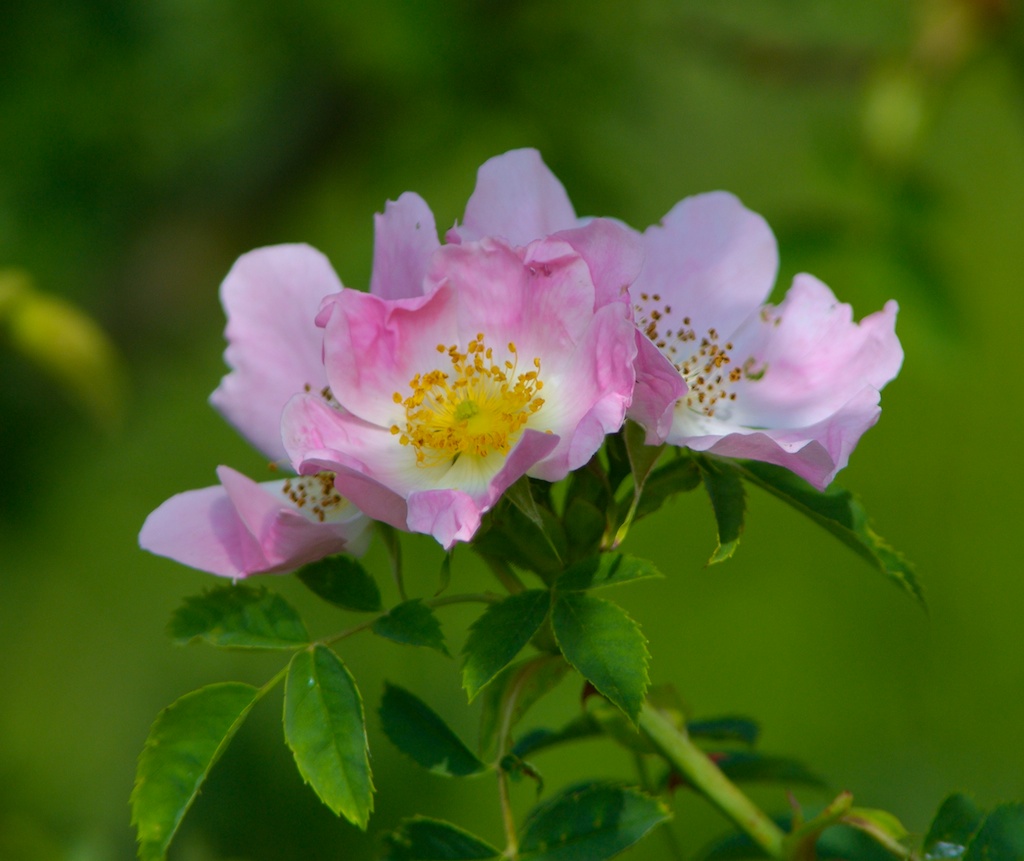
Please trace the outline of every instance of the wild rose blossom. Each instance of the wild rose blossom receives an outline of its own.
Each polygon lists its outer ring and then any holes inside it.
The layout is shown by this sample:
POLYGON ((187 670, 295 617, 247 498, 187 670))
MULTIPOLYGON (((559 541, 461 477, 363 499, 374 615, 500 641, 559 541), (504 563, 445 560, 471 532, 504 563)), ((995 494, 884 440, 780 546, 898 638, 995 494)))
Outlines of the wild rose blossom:
POLYGON ((404 529, 431 534, 446 548, 471 539, 483 515, 514 481, 525 474, 554 482, 588 461, 608 433, 620 428, 634 387, 635 329, 625 302, 601 303, 592 268, 568 241, 552 237, 517 247, 495 237, 447 245, 432 253, 419 296, 408 290, 391 290, 392 300, 347 289, 326 299, 316 322, 324 328, 324 359, 331 396, 299 395, 288 404, 283 419, 284 442, 299 473, 332 471, 337 488, 371 517, 404 529))
MULTIPOLYGON (((643 267, 637 277, 608 281, 610 289, 627 284, 639 332, 636 387, 629 415, 647 429, 649 444, 662 442, 727 456, 761 460, 785 466, 821 489, 845 466, 859 438, 880 417, 879 390, 899 372, 903 353, 894 330, 897 307, 895 301, 856 324, 849 306, 838 302, 828 287, 810 275, 799 275, 779 306, 764 305, 777 275, 778 255, 774 237, 765 221, 728 193, 714 192, 681 200, 660 223, 641 233, 629 232, 642 243, 643 267)), ((506 235, 521 243, 546 234, 563 235, 588 223, 577 217, 561 185, 533 150, 516 150, 484 164, 463 224, 448 233, 452 242, 484 235, 506 235)))
POLYGON ((237 579, 260 573, 285 573, 329 555, 346 551, 357 555, 366 549, 369 519, 338 493, 329 474, 258 483, 223 465, 216 470, 221 485, 181 493, 168 499, 147 518, 140 533, 140 545, 146 550, 208 572, 237 579))
MULTIPOLYGON (((657 440, 725 456, 754 459, 785 466, 822 490, 844 466, 861 435, 878 420, 880 389, 898 373, 904 355, 894 330, 897 306, 892 300, 882 310, 855 324, 850 306, 838 302, 828 287, 811 275, 799 274, 779 306, 763 304, 774 282, 779 262, 774 237, 763 219, 743 207, 733 195, 718 191, 685 199, 643 234, 644 268, 629 290, 638 326, 658 349, 658 356, 646 351, 638 363, 639 378, 676 371, 688 388, 648 431, 657 440)), ((647 387, 639 387, 635 411, 654 416, 661 404, 650 399, 647 387)))
MULTIPOLYGON (((370 520, 336 491, 330 474, 257 483, 225 465, 216 470, 221 485, 180 493, 165 502, 146 519, 138 539, 144 549, 211 573, 236 578, 259 573, 284 573, 323 557, 344 551, 359 553, 365 548, 370 520)), ((286 457, 280 438, 281 413, 286 402, 297 392, 327 384, 322 361, 322 332, 312 323, 323 296, 342 288, 325 257, 308 246, 294 245, 255 250, 239 258, 221 286, 221 298, 228 315, 226 361, 232 367, 210 399, 226 418, 273 462, 286 457)))

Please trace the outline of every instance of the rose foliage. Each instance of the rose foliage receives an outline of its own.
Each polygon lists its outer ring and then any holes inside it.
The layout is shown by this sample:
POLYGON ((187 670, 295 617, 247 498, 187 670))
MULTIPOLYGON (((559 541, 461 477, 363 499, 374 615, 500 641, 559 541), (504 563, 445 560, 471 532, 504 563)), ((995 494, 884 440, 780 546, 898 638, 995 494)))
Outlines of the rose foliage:
MULTIPOLYGON (((416 193, 405 193, 376 216, 372 275, 368 292, 343 285, 324 256, 306 245, 277 245, 242 255, 222 283, 229 369, 210 401, 282 474, 261 483, 221 465, 217 485, 174 495, 149 515, 139 536, 142 548, 232 580, 186 601, 170 622, 177 641, 291 652, 289 664, 262 688, 231 682, 200 688, 160 713, 141 756, 132 803, 142 859, 161 859, 207 774, 251 708, 283 679, 285 738, 303 777, 327 807, 362 829, 368 827, 374 796, 363 698, 339 651, 358 632, 450 653, 437 610, 456 603, 483 605, 461 648, 461 678, 469 699, 482 702, 479 744, 470 748, 424 700, 397 685, 387 685, 380 706, 381 727, 397 749, 421 766, 449 778, 491 773, 498 781, 504 849, 454 824, 417 815, 383 838, 383 859, 609 859, 666 822, 676 793, 697 792, 728 816, 738 832, 707 853, 758 854, 780 858, 867 857, 865 846, 903 858, 913 854, 898 819, 839 795, 819 813, 805 812, 791 790, 822 783, 800 762, 756 751, 757 725, 743 718, 695 720, 667 688, 649 686, 647 645, 638 625, 602 588, 662 575, 650 562, 624 552, 631 525, 674 496, 705 486, 719 530, 713 563, 735 553, 745 521, 744 484, 759 485, 825 527, 903 589, 921 598, 911 566, 872 530, 856 497, 830 484, 880 413, 880 391, 898 372, 904 355, 895 332, 896 303, 859 320, 816 277, 799 274, 778 303, 768 303, 778 269, 777 245, 767 223, 726 192, 687 197, 642 233, 613 219, 578 217, 562 186, 534 150, 517 150, 484 163, 462 218, 440 240, 430 208, 416 193), (521 819, 508 789, 515 778, 540 779, 532 760, 550 748, 597 736, 630 749, 643 767, 633 780, 602 778, 550 791, 521 819), (253 575, 294 573, 314 593, 342 611, 369 614, 364 623, 312 639, 296 609, 276 594, 240 581, 253 575), (428 534, 445 550, 441 590, 435 595, 409 596, 402 576, 400 532, 428 534), (518 729, 531 705, 567 677, 585 682, 581 709, 560 728, 518 729), (495 576, 500 591, 446 592, 457 575, 450 552, 460 543, 470 546, 495 576), (739 787, 746 780, 773 780, 792 792, 782 821, 762 812, 739 787), (391 603, 358 558, 375 532, 389 554, 396 595, 391 603)), ((937 837, 969 854, 990 822, 997 843, 1023 824, 1021 811, 973 811, 975 829, 953 835, 959 808, 936 818, 937 837)))

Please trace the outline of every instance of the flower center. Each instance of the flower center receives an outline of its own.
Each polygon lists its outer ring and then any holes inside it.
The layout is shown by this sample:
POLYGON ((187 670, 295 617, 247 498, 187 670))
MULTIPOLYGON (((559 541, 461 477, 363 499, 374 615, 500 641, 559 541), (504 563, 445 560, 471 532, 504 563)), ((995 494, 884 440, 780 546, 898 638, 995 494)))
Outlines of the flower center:
POLYGON ((539 358, 532 359, 532 370, 518 374, 518 358, 515 343, 506 345, 511 359, 496 362, 492 348, 485 345, 484 335, 479 333, 463 352, 458 346, 437 345, 437 352, 448 357, 451 367, 450 373, 437 369, 415 376, 409 383, 411 394, 404 398, 401 392, 394 393, 393 400, 405 408, 405 423, 391 426, 391 433, 400 436, 399 443, 414 448, 418 465, 430 466, 454 460, 465 453, 482 458, 495 451, 506 454, 515 443, 530 417, 543 407, 544 401, 538 394, 544 385, 539 376, 541 363, 539 358))
POLYGON ((336 489, 334 483, 335 473, 327 471, 323 471, 312 475, 286 479, 281 489, 285 497, 300 510, 321 522, 335 517, 348 507, 349 503, 336 489))
POLYGON ((755 358, 749 358, 739 367, 735 366, 731 353, 735 347, 730 341, 720 345, 719 333, 712 327, 699 339, 689 317, 683 317, 680 323, 672 329, 672 306, 663 303, 660 294, 640 293, 640 302, 634 305, 637 324, 646 335, 673 364, 687 384, 688 392, 679 403, 711 419, 715 416, 716 411, 736 400, 738 394, 730 388, 742 379, 756 381, 762 378, 767 369, 766 364, 758 368, 755 358))

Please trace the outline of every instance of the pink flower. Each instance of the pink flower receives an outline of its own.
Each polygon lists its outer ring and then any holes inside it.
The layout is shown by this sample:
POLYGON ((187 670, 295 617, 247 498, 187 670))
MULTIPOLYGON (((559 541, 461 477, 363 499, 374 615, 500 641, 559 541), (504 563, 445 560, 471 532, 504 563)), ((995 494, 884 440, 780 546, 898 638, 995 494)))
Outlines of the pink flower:
POLYGON ((587 462, 608 434, 620 427, 633 390, 636 333, 625 302, 600 303, 592 267, 568 241, 551 237, 520 246, 489 238, 441 247, 433 253, 418 296, 413 290, 382 290, 397 300, 346 290, 326 299, 316 322, 324 328, 324 359, 331 396, 299 395, 288 404, 283 421, 284 444, 300 473, 332 471, 339 490, 370 516, 400 528, 431 534, 447 548, 473 537, 483 515, 509 486, 523 474, 554 481, 587 462))
MULTIPOLYGON (((324 255, 305 245, 286 245, 252 251, 238 259, 221 286, 221 298, 228 316, 226 362, 231 368, 210 400, 235 427, 272 461, 285 458, 279 426, 283 407, 292 396, 305 390, 322 391, 327 381, 322 360, 322 332, 313 322, 323 296, 343 289, 324 255)), ((216 470, 222 485, 181 493, 166 501, 147 518, 139 537, 142 548, 211 573, 237 578, 259 573, 284 573, 328 555, 365 549, 368 519, 333 489, 333 476, 325 475, 258 483, 223 465, 216 470)))
MULTIPOLYGON (((732 195, 719 192, 686 199, 641 236, 643 269, 637 276, 621 234, 608 229, 603 242, 579 249, 597 270, 607 274, 616 258, 622 262, 614 276, 602 275, 599 301, 612 301, 627 284, 639 330, 636 386, 629 416, 646 427, 650 444, 663 442, 728 456, 750 458, 783 465, 823 489, 844 466, 861 435, 879 419, 879 390, 899 372, 903 353, 894 331, 895 303, 855 324, 849 306, 838 303, 827 286, 808 275, 800 275, 778 308, 763 304, 774 282, 779 262, 774 238, 763 218, 745 209, 732 195)), ((562 186, 532 150, 517 150, 490 160, 482 167, 462 225, 448 232, 450 242, 497 234, 520 244, 542 235, 576 236, 602 222, 579 220, 562 186)))
POLYGON ((285 573, 326 556, 346 551, 357 554, 365 550, 369 520, 335 490, 330 474, 258 483, 223 465, 217 471, 221 485, 184 492, 170 498, 149 515, 138 537, 142 548, 190 566, 234 579, 262 573, 285 573))
POLYGON ((734 196, 719 191, 685 199, 643 234, 645 264, 630 291, 638 326, 659 350, 641 353, 634 413, 645 417, 649 439, 732 457, 756 459, 785 466, 821 489, 845 466, 859 438, 880 417, 879 390, 898 373, 904 355, 894 330, 897 307, 891 300, 883 309, 855 324, 850 306, 838 302, 828 287, 810 275, 798 275, 779 306, 764 305, 778 271, 775 239, 763 219, 743 207, 734 196), (668 402, 651 394, 648 378, 664 379, 673 372, 685 382, 686 392, 668 402))

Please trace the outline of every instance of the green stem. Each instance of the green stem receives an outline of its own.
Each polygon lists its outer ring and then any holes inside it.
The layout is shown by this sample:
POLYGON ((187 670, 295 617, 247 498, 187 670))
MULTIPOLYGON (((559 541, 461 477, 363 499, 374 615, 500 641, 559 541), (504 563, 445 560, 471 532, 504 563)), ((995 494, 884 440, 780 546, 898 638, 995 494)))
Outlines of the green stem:
POLYGON ((713 761, 667 718, 646 702, 639 715, 639 725, 667 760, 681 772, 697 789, 758 844, 771 858, 785 858, 785 833, 726 777, 713 761))

